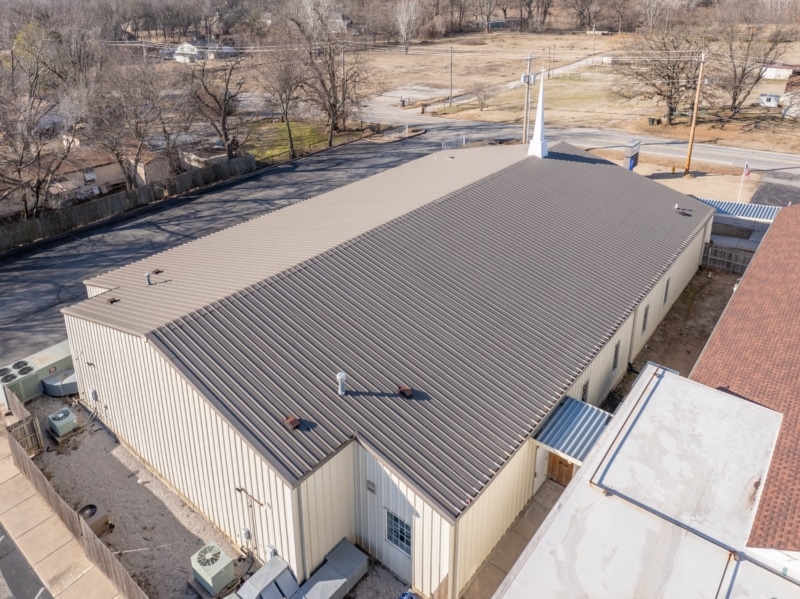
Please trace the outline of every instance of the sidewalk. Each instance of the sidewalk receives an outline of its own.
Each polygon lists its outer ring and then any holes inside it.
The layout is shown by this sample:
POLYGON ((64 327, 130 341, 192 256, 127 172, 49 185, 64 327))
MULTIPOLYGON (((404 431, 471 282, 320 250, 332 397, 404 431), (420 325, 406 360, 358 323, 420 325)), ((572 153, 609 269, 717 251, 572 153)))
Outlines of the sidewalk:
POLYGON ((106 577, 88 558, 80 545, 24 476, 17 469, 13 462, 5 428, 0 426, 0 521, 54 598, 59 599, 113 599, 120 596, 113 585, 106 577))

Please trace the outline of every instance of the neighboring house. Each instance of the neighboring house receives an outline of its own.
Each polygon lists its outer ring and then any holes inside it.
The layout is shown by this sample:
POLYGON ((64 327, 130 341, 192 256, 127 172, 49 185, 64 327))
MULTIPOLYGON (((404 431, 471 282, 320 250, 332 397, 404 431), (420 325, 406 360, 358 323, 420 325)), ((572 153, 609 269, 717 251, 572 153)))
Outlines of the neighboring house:
POLYGON ((800 581, 800 437, 800 402, 797 397, 800 386, 800 270, 798 232, 800 228, 800 205, 781 209, 766 235, 691 374, 692 380, 729 392, 731 403, 741 397, 776 411, 782 415, 781 429, 765 480, 761 481, 761 498, 747 542, 747 549, 788 576, 800 581))
MULTIPOLYGON (((143 152, 136 169, 136 185, 140 186, 153 183, 160 183, 165 181, 169 178, 170 172, 169 160, 165 156, 151 151, 147 150, 143 152)), ((131 162, 131 169, 133 165, 131 162)))
POLYGON ((696 271, 710 230, 713 208, 564 143, 547 150, 540 112, 532 146, 490 146, 437 153, 86 281, 89 299, 63 310, 80 385, 80 401, 93 410, 144 463, 234 541, 264 558, 272 545, 302 582, 343 536, 358 545, 423 595, 455 598, 547 476, 549 462, 568 478, 584 456, 557 453, 533 438, 549 414, 569 396, 598 405, 614 387, 696 271), (337 393, 338 372, 346 371, 345 396, 337 393), (414 389, 410 399, 397 391, 403 385, 414 389))
POLYGON ((781 64, 772 64, 774 65, 765 66, 762 70, 762 75, 763 79, 773 80, 788 79, 793 73, 797 71, 797 65, 781 64))
POLYGON ((56 203, 61 203, 76 199, 85 199, 114 191, 125 186, 125 176, 117 161, 110 153, 93 148, 78 145, 73 147, 52 182, 50 190, 56 203))
POLYGON ((234 55, 236 50, 231 47, 213 42, 203 40, 193 43, 186 42, 177 46, 173 55, 175 61, 183 63, 191 63, 200 60, 207 60, 223 59, 234 55))
MULTIPOLYGON (((648 362, 576 478, 572 481, 494 595, 494 599, 572 599, 580 597, 635 599, 655 597, 744 599, 750 597, 800 597, 800 586, 750 548, 747 541, 756 511, 767 500, 770 460, 781 426, 781 415, 746 399, 696 383, 648 362)), ((722 368, 733 373, 749 360, 740 353, 736 360, 727 360, 722 368)), ((791 512, 794 504, 786 504, 781 513, 791 512)))

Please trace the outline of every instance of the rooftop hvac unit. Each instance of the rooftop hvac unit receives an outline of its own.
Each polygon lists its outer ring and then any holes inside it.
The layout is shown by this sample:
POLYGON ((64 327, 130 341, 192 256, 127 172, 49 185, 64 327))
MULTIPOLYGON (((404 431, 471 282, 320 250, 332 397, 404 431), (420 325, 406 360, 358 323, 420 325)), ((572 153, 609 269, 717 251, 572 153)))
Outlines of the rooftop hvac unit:
POLYGON ((235 579, 234 561, 228 556, 215 544, 209 543, 191 557, 191 562, 195 577, 209 593, 216 596, 235 579))
POLYGON ((47 416, 48 422, 51 429, 57 437, 64 437, 65 435, 78 428, 78 422, 76 416, 70 409, 65 407, 47 416))
MULTIPOLYGON (((73 364, 68 341, 67 340, 0 369, 0 386, 13 392, 21 401, 26 402, 42 393, 42 380, 56 373, 72 368, 73 364)), ((0 393, 0 398, 5 399, 5 393, 0 393)))
POLYGON ((69 369, 48 376, 42 380, 43 389, 46 394, 55 397, 62 397, 78 393, 77 378, 74 370, 69 369))

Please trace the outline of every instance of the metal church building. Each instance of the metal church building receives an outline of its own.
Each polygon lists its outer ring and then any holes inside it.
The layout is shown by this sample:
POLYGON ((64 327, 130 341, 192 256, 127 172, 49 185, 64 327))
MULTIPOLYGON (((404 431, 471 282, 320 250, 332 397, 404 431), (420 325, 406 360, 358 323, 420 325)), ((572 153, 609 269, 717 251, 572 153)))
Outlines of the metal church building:
POLYGON ((530 155, 524 146, 481 147, 434 154, 86 281, 89 299, 63 310, 83 401, 148 467, 239 545, 249 545, 263 559, 272 545, 303 581, 343 536, 351 540, 425 596, 456 597, 547 475, 548 448, 532 438, 550 414, 568 395, 597 405, 617 382, 698 268, 714 209, 564 143, 548 149, 542 140, 530 155), (336 374, 346 372, 346 395, 338 395, 336 374), (413 388, 412 398, 397 392, 400 386, 413 388), (243 527, 252 532, 249 542, 240 538, 243 527))

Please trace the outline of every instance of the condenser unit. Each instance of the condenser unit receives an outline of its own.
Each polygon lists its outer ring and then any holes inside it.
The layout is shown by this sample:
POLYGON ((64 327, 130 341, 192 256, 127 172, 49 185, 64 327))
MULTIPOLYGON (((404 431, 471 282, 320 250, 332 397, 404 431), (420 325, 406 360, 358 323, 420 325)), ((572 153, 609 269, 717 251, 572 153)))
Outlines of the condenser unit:
POLYGON ((78 428, 78 422, 76 416, 70 409, 65 407, 49 415, 48 416, 48 423, 52 431, 58 437, 63 437, 72 431, 78 428))
MULTIPOLYGON (((5 367, 0 368, 0 386, 13 392, 20 401, 25 402, 41 394, 42 390, 42 380, 56 373, 73 368, 73 364, 68 341, 66 340, 60 343, 15 362, 5 367)), ((0 393, 0 397, 8 403, 4 393, 0 393)))
POLYGON ((195 578, 208 592, 215 596, 219 593, 233 581, 235 576, 234 561, 228 556, 215 544, 209 543, 191 557, 191 563, 195 578))

